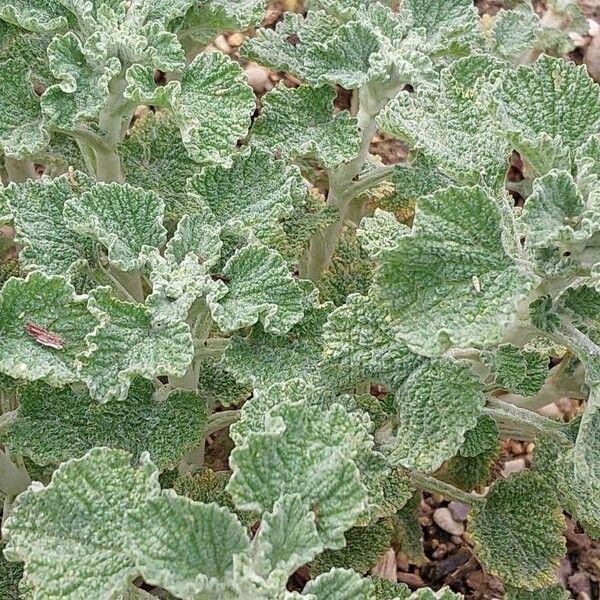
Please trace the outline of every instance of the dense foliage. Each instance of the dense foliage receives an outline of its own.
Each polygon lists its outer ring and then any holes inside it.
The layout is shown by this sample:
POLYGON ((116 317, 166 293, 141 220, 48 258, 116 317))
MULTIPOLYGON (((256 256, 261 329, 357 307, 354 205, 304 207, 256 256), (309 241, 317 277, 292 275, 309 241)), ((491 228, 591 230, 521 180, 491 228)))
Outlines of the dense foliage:
POLYGON ((400 5, 372 0, 306 0, 306 13, 286 13, 274 27, 258 28, 241 49, 242 58, 296 77, 297 88, 281 83, 258 100, 238 61, 204 47, 217 33, 259 26, 266 8, 262 0, 4 0, 0 5, 0 138, 4 187, 0 188, 0 217, 3 227, 0 305, 0 493, 4 497, 0 594, 4 598, 89 600, 151 598, 159 588, 180 599, 449 600, 460 597, 449 589, 412 591, 366 574, 389 545, 393 533, 415 531, 418 498, 423 490, 470 505, 468 529, 479 562, 504 581, 508 598, 566 598, 554 571, 565 553, 565 511, 592 537, 600 536, 600 89, 581 68, 563 59, 573 32, 586 25, 574 2, 554 0, 541 20, 527 1, 482 22, 470 0, 404 0, 400 5), (533 467, 491 482, 500 439, 535 441, 533 467), (369 151, 377 130, 408 144, 408 161, 388 166, 369 151), (205 466, 206 439, 227 428, 233 444, 227 472, 205 466), (568 424, 541 416, 534 411, 565 395, 582 401, 580 416, 568 424), (286 587, 292 573, 308 564, 313 578, 299 591, 286 587), (334 103, 341 89, 352 92, 349 111, 334 103), (523 165, 518 178, 507 176, 516 156, 523 165))

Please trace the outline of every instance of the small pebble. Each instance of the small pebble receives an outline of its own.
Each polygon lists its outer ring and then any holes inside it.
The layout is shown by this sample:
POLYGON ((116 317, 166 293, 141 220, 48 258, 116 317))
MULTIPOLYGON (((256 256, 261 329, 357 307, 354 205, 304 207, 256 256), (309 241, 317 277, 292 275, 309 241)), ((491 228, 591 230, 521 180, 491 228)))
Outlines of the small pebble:
POLYGON ((451 501, 448 506, 448 508, 454 520, 458 522, 463 522, 466 520, 469 509, 469 507, 465 504, 454 501, 451 501))
POLYGON ((240 46, 243 42, 245 38, 244 34, 237 32, 229 36, 228 41, 229 45, 236 48, 240 46))
POLYGON ((251 64, 246 67, 246 76, 251 87, 258 93, 268 91, 274 88, 267 70, 257 65, 251 64))
POLYGON ((540 415, 548 418, 557 419, 561 419, 562 415, 558 407, 555 403, 551 403, 541 408, 537 411, 540 415))
POLYGON ((523 471, 526 467, 526 462, 524 458, 518 458, 513 460, 507 461, 504 465, 502 469, 502 474, 506 477, 512 474, 517 473, 523 471))
POLYGON ((230 51, 231 53, 231 48, 227 41, 227 40, 223 34, 221 34, 215 39, 213 43, 216 48, 227 55, 230 51))
POLYGON ((588 35, 592 37, 596 37, 600 32, 600 25, 596 20, 588 18, 588 24, 589 26, 588 35))
POLYGON ((448 508, 443 507, 435 510, 433 514, 433 518, 436 524, 443 530, 453 535, 461 536, 465 530, 464 524, 456 521, 453 519, 452 514, 448 508))

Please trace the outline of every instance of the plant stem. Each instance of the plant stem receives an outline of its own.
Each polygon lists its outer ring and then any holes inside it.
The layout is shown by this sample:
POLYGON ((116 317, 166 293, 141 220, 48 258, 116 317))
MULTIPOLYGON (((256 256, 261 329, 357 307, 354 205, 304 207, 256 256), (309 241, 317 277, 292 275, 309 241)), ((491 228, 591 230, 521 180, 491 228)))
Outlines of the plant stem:
POLYGON ((5 157, 5 165, 8 177, 11 182, 20 183, 27 181, 29 179, 35 179, 36 177, 35 166, 33 162, 25 160, 19 160, 8 157, 5 157))
POLYGON ((0 491, 4 493, 6 497, 15 497, 30 486, 31 480, 26 470, 16 466, 5 452, 0 451, 0 491))
POLYGON ((474 505, 483 501, 483 497, 467 492, 439 480, 434 477, 418 472, 409 472, 408 476, 413 484, 419 489, 433 493, 439 494, 448 500, 452 500, 469 505, 474 505))
POLYGON ((135 302, 144 303, 145 299, 145 295, 143 289, 141 274, 134 272, 125 272, 111 265, 108 272, 113 279, 117 282, 118 286, 124 290, 135 302))
POLYGON ((204 430, 204 436, 205 438, 219 431, 228 427, 239 420, 241 412, 240 410, 230 410, 216 413, 213 414, 208 420, 204 430))
POLYGON ((566 439, 565 435, 562 431, 564 428, 564 423, 546 418, 526 409, 508 403, 501 400, 492 398, 488 402, 487 406, 483 408, 483 413, 493 418, 498 425, 501 432, 506 435, 518 437, 518 439, 527 440, 532 440, 540 434, 545 434, 550 435, 560 440, 566 439))
POLYGON ((96 158, 96 176, 99 181, 108 182, 123 182, 124 178, 121 162, 117 149, 123 138, 124 132, 123 123, 127 105, 123 96, 126 85, 124 73, 114 78, 110 85, 111 96, 105 107, 101 111, 99 117, 99 129, 105 134, 105 146, 98 145, 94 147, 96 158))
POLYGON ((360 89, 358 93, 360 105, 357 116, 358 126, 361 137, 360 147, 357 156, 347 164, 343 164, 329 171, 329 192, 327 200, 328 205, 338 208, 338 220, 327 228, 316 235, 311 242, 308 253, 300 269, 300 276, 316 282, 330 265, 336 247, 339 234, 348 216, 349 207, 353 196, 348 193, 354 179, 361 171, 368 157, 370 144, 376 130, 376 118, 390 96, 386 94, 381 95, 380 89, 373 89, 368 85, 360 89))

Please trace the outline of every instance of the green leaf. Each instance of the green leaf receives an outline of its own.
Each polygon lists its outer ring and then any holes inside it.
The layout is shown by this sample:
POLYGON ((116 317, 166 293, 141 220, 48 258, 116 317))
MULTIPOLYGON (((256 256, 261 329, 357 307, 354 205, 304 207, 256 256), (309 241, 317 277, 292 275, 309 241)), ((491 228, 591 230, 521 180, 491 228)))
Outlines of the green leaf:
POLYGON ((7 542, 5 553, 10 560, 25 562, 25 577, 28 583, 33 585, 35 597, 82 599, 117 597, 139 573, 131 557, 127 523, 128 515, 159 493, 157 469, 144 457, 136 470, 130 466, 130 455, 119 450, 96 448, 87 453, 84 457, 63 463, 54 473, 48 485, 35 484, 19 496, 14 505, 12 514, 3 527, 3 534, 7 542))
POLYGON ((476 426, 465 433, 465 440, 459 450, 460 455, 468 458, 475 457, 492 449, 497 449, 499 442, 499 430, 494 420, 490 417, 483 415, 478 420, 476 426))
POLYGON ((398 164, 391 176, 391 180, 395 187, 395 194, 380 203, 381 208, 400 213, 402 218, 411 217, 415 202, 419 198, 451 185, 452 181, 438 169, 434 160, 418 152, 411 152, 406 163, 398 164))
POLYGON ((428 588, 418 590, 409 596, 408 600, 463 600, 463 595, 452 592, 449 588, 445 587, 436 592, 435 592, 428 588))
POLYGON ((74 273, 83 266, 94 266, 98 251, 97 245, 68 228, 63 217, 63 210, 66 202, 72 198, 77 203, 82 192, 90 189, 92 181, 81 173, 77 173, 72 177, 66 175, 52 180, 46 177, 36 181, 30 180, 24 183, 10 185, 0 191, 0 201, 6 202, 13 216, 16 235, 15 241, 23 247, 19 258, 27 270, 40 270, 50 275, 60 275, 74 273))
POLYGON ((235 513, 240 521, 244 526, 249 527, 256 523, 257 519, 256 514, 249 512, 236 510, 235 506, 230 495, 225 489, 229 478, 229 473, 222 471, 216 472, 207 467, 202 467, 195 472, 180 476, 173 482, 173 490, 178 494, 187 497, 194 501, 207 504, 211 503, 215 503, 222 507, 226 508, 235 513))
POLYGON ((189 36, 199 43, 206 43, 210 41, 223 31, 241 31, 258 25, 262 19, 265 11, 265 0, 208 0, 201 3, 194 3, 193 9, 189 11, 181 27, 183 34, 189 36))
POLYGON ((250 119, 255 110, 255 101, 252 89, 248 84, 244 72, 240 66, 225 55, 218 53, 200 53, 183 72, 180 86, 173 92, 172 107, 175 121, 181 130, 182 139, 190 157, 197 162, 216 162, 227 166, 232 163, 232 152, 237 142, 247 134, 250 124, 250 119))
POLYGON ((199 375, 198 390, 201 396, 209 402, 213 404, 218 404, 224 407, 234 406, 240 404, 252 394, 252 388, 242 383, 216 358, 207 358, 201 362, 199 369, 199 375))
MULTIPOLYGON (((585 69, 565 60, 542 56, 533 64, 520 66, 515 70, 505 72, 493 94, 501 123, 513 146, 525 160, 532 163, 534 167, 538 164, 537 153, 549 152, 540 147, 541 143, 554 148, 563 147, 574 151, 587 142, 590 136, 600 131, 600 91, 585 69)), ((546 165, 546 170, 536 169, 541 176, 549 170, 546 165)), ((550 168, 561 165, 549 163, 550 168)))
POLYGON ((199 169, 198 164, 189 158, 177 127, 172 116, 165 111, 150 113, 136 121, 128 136, 119 148, 127 183, 133 186, 155 191, 165 202, 165 215, 173 219, 198 209, 187 194, 186 185, 188 178, 193 176, 199 169))
POLYGON ((427 46, 427 51, 437 57, 454 57, 466 54, 482 45, 482 38, 477 10, 469 0, 407 0, 401 8, 410 15, 413 28, 424 28, 426 32, 427 46))
POLYGON ((408 559, 410 563, 417 565, 424 565, 429 561, 424 552, 424 542, 423 531, 419 519, 421 512, 420 507, 422 496, 421 492, 414 492, 408 502, 393 517, 393 532, 392 543, 393 547, 402 552, 408 559))
POLYGON ((536 280, 523 263, 513 257, 518 252, 514 227, 503 211, 502 200, 495 201, 481 187, 467 188, 450 187, 423 198, 418 204, 412 232, 399 240, 395 250, 386 253, 376 279, 376 288, 395 321, 397 333, 413 351, 432 356, 438 355, 453 347, 486 347, 499 342, 505 329, 512 321, 519 302, 526 297, 536 280))
POLYGON ((307 309, 303 319, 285 335, 275 335, 267 333, 260 325, 255 326, 251 334, 247 337, 234 336, 224 354, 224 363, 237 380, 251 385, 255 388, 264 390, 281 380, 281 374, 285 373, 286 380, 300 378, 306 381, 318 381, 320 375, 318 365, 321 359, 322 347, 322 332, 323 326, 332 307, 329 303, 318 306, 312 306, 307 309))
POLYGON ((150 382, 138 380, 133 382, 126 400, 113 400, 100 406, 86 394, 76 392, 67 387, 58 389, 40 383, 27 386, 18 391, 19 407, 3 425, 0 437, 13 452, 27 456, 40 465, 56 464, 84 454, 91 448, 103 446, 125 450, 137 458, 146 450, 160 470, 176 467, 182 457, 199 444, 206 419, 206 405, 196 393, 177 390, 161 401, 154 399, 154 387, 150 382))
POLYGON ((275 503, 271 512, 263 516, 259 530, 252 542, 250 551, 255 567, 256 572, 265 579, 278 583, 280 588, 284 588, 291 574, 297 569, 314 558, 323 548, 317 532, 316 517, 312 510, 308 509, 302 496, 298 494, 282 495, 275 503))
POLYGON ((376 600, 407 600, 411 594, 411 590, 406 584, 402 583, 395 584, 388 580, 378 576, 370 576, 369 578, 373 586, 376 600))
POLYGON ((325 168, 331 168, 354 158, 358 153, 360 141, 356 118, 351 117, 347 111, 333 114, 333 102, 336 96, 335 90, 329 86, 310 87, 306 85, 291 89, 281 85, 267 93, 262 100, 262 110, 252 129, 251 143, 289 159, 311 157, 316 158, 325 168))
POLYGON ((94 64, 97 59, 92 56, 88 57, 78 37, 72 31, 61 36, 57 34, 48 46, 49 65, 53 75, 60 82, 47 88, 41 98, 42 110, 49 124, 62 129, 77 129, 80 123, 97 118, 101 109, 109 99, 109 82, 121 69, 120 61, 115 57, 108 60, 103 65, 94 64))
POLYGON ((303 591, 302 596, 312 595, 317 600, 367 600, 371 597, 372 586, 369 580, 362 577, 354 571, 343 569, 333 569, 327 573, 321 575, 315 579, 308 582, 303 591))
POLYGON ((33 381, 44 378, 52 385, 62 385, 78 380, 78 358, 86 348, 86 337, 98 323, 87 309, 87 296, 76 296, 73 286, 60 276, 48 276, 35 271, 24 279, 10 278, 0 292, 0 371, 9 376, 27 381, 33 381))
POLYGON ((317 516, 317 529, 324 547, 339 548, 344 545, 343 533, 352 526, 367 506, 367 493, 354 459, 369 446, 369 436, 357 418, 353 418, 338 404, 327 410, 301 402, 285 402, 272 408, 265 419, 264 431, 250 432, 232 452, 230 462, 233 473, 227 488, 239 509, 258 511, 271 510, 280 494, 301 494, 307 508, 314 510, 317 516))
POLYGON ((344 536, 346 540, 346 546, 339 550, 326 550, 310 563, 311 576, 314 577, 333 568, 346 568, 351 569, 363 575, 371 568, 376 565, 378 561, 390 547, 392 535, 392 525, 389 519, 382 519, 373 524, 363 527, 355 527, 347 531, 344 536))
POLYGON ((249 545, 246 530, 231 512, 215 504, 202 504, 177 495, 171 490, 164 490, 160 495, 150 499, 128 515, 127 526, 130 532, 135 562, 142 576, 148 584, 161 586, 179 597, 190 598, 203 594, 219 598, 219 592, 226 591, 232 574, 234 554, 245 553, 249 545))
POLYGON ((463 443, 466 432, 476 426, 478 417, 485 400, 481 384, 466 364, 456 363, 441 359, 428 362, 412 373, 397 393, 396 400, 400 424, 389 457, 392 462, 406 468, 426 472, 433 472, 446 460, 455 455, 463 443))
POLYGON ((366 217, 361 220, 360 225, 356 233, 357 239, 364 250, 368 253, 369 257, 375 260, 387 250, 393 250, 396 246, 399 239, 410 232, 410 228, 404 224, 399 222, 393 214, 380 209, 376 209, 373 217, 366 217))
POLYGON ((517 64, 529 52, 535 48, 538 37, 543 28, 539 18, 531 6, 526 4, 516 6, 514 10, 501 9, 494 17, 488 32, 489 37, 488 44, 492 53, 500 58, 517 64))
POLYGON ((241 152, 234 155, 232 164, 228 169, 220 165, 208 166, 188 181, 188 188, 192 203, 216 222, 226 228, 247 227, 267 244, 283 218, 290 216, 294 209, 304 203, 307 192, 299 169, 273 157, 269 154, 253 147, 247 152, 241 152))
POLYGON ((495 384, 509 392, 526 396, 534 396, 539 392, 549 374, 549 364, 548 357, 535 352, 525 351, 511 344, 502 344, 495 350, 483 353, 481 357, 483 363, 491 370, 495 384))
POLYGON ((24 600, 24 596, 20 590, 20 584, 23 573, 23 565, 20 563, 11 562, 6 559, 3 552, 0 552, 0 596, 5 600, 24 600))
POLYGON ((487 109, 486 91, 501 73, 504 66, 502 62, 487 55, 474 55, 456 61, 442 71, 439 89, 418 90, 414 93, 402 92, 388 104, 379 117, 378 122, 380 128, 408 143, 429 158, 442 174, 461 184, 473 184, 483 182, 492 188, 499 189, 503 186, 509 155, 509 147, 487 109))
POLYGON ((600 219, 598 215, 598 192, 592 193, 587 204, 569 172, 554 170, 533 182, 533 193, 527 198, 522 215, 522 220, 527 228, 527 245, 531 247, 557 246, 564 251, 576 247, 589 240, 600 228, 600 219))
POLYGON ((353 294, 347 297, 347 303, 330 314, 323 330, 324 355, 321 367, 324 378, 339 382, 339 388, 349 388, 360 381, 371 380, 389 385, 394 389, 398 388, 404 381, 424 360, 409 350, 405 343, 398 339, 396 322, 391 319, 381 307, 368 297, 353 294))
POLYGON ((150 280, 153 290, 146 300, 146 305, 151 309, 155 322, 178 322, 186 319, 190 308, 195 300, 209 292, 214 287, 209 272, 219 262, 223 244, 220 237, 220 230, 208 224, 205 215, 185 215, 179 222, 175 232, 167 244, 163 256, 155 251, 151 256, 151 267, 150 280))
POLYGON ((565 541, 562 535, 564 527, 564 517, 553 496, 548 494, 543 480, 535 473, 526 471, 502 480, 497 481, 488 493, 482 506, 474 506, 469 515, 469 530, 474 542, 477 555, 489 572, 502 578, 507 584, 531 591, 554 584, 556 580, 555 571, 565 553, 565 541))
POLYGON ((572 597, 568 590, 559 585, 558 585, 547 588, 543 588, 535 591, 529 591, 507 586, 505 600, 568 600, 572 597))
POLYGON ((39 98, 34 92, 33 87, 29 79, 29 72, 30 66, 20 58, 0 61, 0 78, 4 83, 0 89, 0 103, 2 110, 0 117, 0 146, 6 155, 18 159, 26 158, 44 149, 49 141, 49 136, 42 124, 42 118, 39 98))
POLYGON ((90 297, 89 308, 101 323, 92 334, 88 336, 89 350, 82 359, 82 378, 86 383, 93 399, 106 402, 112 399, 125 399, 132 381, 137 375, 149 379, 163 375, 182 376, 193 358, 193 342, 187 323, 153 323, 151 311, 145 306, 121 301, 111 296, 109 288, 95 288, 90 297))
POLYGON ((63 7, 61 2, 50 0, 9 0, 0 7, 0 19, 8 22, 28 30, 37 32, 54 31, 66 28, 68 25, 68 11, 63 7))
POLYGON ((145 265, 152 251, 162 246, 166 240, 166 230, 162 224, 164 212, 164 202, 152 191, 116 183, 97 183, 91 190, 83 193, 80 199, 69 199, 65 202, 64 219, 70 229, 99 241, 107 248, 109 261, 117 267, 125 271, 139 270, 145 265))
POLYGON ((224 332, 231 332, 244 327, 249 327, 260 321, 267 332, 282 336, 301 320, 304 314, 304 299, 303 286, 291 274, 285 261, 278 252, 271 250, 259 242, 255 241, 237 251, 226 263, 223 270, 223 276, 227 282, 226 286, 215 287, 206 297, 213 319, 224 332))
POLYGON ((153 21, 157 21, 166 25, 173 20, 184 16, 190 7, 194 4, 194 0, 139 0, 131 6, 130 13, 132 16, 143 22, 153 21))

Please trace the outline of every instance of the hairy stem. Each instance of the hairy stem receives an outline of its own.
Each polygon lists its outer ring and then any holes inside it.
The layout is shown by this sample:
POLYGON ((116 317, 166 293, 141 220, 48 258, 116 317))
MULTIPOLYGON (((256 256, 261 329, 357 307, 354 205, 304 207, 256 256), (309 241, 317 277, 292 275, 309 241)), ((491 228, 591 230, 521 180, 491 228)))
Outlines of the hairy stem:
POLYGON ((21 183, 26 181, 29 179, 35 179, 36 175, 34 163, 26 160, 19 160, 8 157, 5 157, 5 166, 9 180, 10 182, 21 183))
POLYGON ((0 451, 0 490, 6 497, 15 497, 30 486, 31 480, 26 470, 18 467, 14 463, 5 452, 0 451))
POLYGON ((96 176, 99 181, 110 182, 123 182, 124 176, 120 157, 116 149, 123 139, 124 133, 123 122, 126 116, 127 104, 123 96, 127 84, 123 73, 113 79, 110 85, 111 96, 105 107, 101 111, 99 117, 99 128, 105 137, 105 146, 98 145, 94 148, 96 157, 96 176))
POLYGON ((229 410, 216 413, 213 414, 208 420, 204 430, 204 436, 205 438, 219 431, 228 427, 239 420, 241 412, 240 410, 229 410))
POLYGON ((483 501, 483 497, 471 493, 465 492, 456 487, 441 481, 432 476, 417 472, 410 472, 408 475, 412 483, 419 489, 432 493, 438 494, 449 500, 453 500, 468 505, 474 505, 483 501))
POLYGON ((327 200, 327 204, 338 209, 338 220, 326 229, 318 233, 311 242, 308 253, 300 269, 300 276, 316 282, 330 265, 336 247, 339 234, 347 218, 351 200, 355 197, 349 192, 353 180, 361 171, 368 157, 370 144, 376 130, 376 118, 388 99, 388 95, 378 96, 368 85, 359 90, 359 108, 357 117, 361 140, 359 152, 353 160, 329 171, 329 192, 327 200))
POLYGON ((116 281, 118 286, 128 294, 135 302, 144 303, 145 297, 141 274, 134 272, 125 272, 111 265, 108 272, 112 278, 116 281))
POLYGON ((564 423, 544 417, 526 409, 508 403, 501 400, 491 398, 483 409, 483 413, 493 418, 496 422, 502 434, 524 440, 532 440, 540 434, 547 434, 561 440, 567 439, 562 430, 564 429, 564 423))

